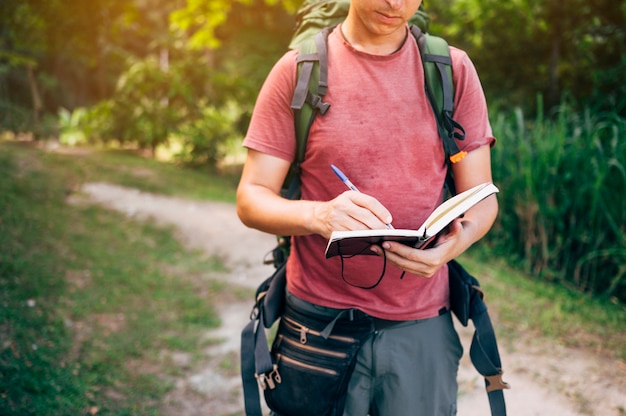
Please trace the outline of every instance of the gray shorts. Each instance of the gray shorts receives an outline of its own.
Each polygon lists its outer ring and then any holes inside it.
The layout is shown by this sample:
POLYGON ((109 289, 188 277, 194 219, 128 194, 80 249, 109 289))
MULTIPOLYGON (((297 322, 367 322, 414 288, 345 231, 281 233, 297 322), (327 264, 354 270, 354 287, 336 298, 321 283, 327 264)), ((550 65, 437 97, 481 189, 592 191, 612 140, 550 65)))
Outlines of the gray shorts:
MULTIPOLYGON (((407 322, 376 331, 374 335, 363 344, 357 356, 356 367, 350 381, 344 416, 455 416, 458 390, 457 379, 459 361, 464 351, 452 322, 451 314, 447 312, 437 317, 407 322)), ((288 293, 288 302, 296 303, 299 308, 309 309, 316 312, 328 312, 331 316, 336 310, 313 305, 288 293)))

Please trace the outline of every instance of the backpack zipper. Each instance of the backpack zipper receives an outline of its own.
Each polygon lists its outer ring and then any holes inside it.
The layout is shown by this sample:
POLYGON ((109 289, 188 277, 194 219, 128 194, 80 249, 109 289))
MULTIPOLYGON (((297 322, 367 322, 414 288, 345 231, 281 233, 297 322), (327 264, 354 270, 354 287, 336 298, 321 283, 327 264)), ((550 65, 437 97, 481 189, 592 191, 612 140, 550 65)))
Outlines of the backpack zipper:
POLYGON ((282 354, 277 354, 277 365, 282 360, 294 366, 304 368, 316 372, 321 373, 332 376, 336 376, 339 374, 337 371, 330 369, 309 364, 299 361, 289 357, 282 354))
MULTIPOLYGON (((311 329, 284 315, 282 318, 287 326, 296 331, 300 333, 300 344, 307 344, 307 333, 316 336, 322 336, 320 332, 311 329)), ((331 335, 327 338, 339 341, 349 343, 353 343, 357 341, 354 337, 331 335)))
POLYGON ((287 338, 282 335, 279 335, 279 344, 284 342, 300 350, 303 350, 309 352, 336 358, 343 359, 347 358, 348 355, 344 352, 326 350, 307 345, 299 344, 295 341, 291 339, 287 338))

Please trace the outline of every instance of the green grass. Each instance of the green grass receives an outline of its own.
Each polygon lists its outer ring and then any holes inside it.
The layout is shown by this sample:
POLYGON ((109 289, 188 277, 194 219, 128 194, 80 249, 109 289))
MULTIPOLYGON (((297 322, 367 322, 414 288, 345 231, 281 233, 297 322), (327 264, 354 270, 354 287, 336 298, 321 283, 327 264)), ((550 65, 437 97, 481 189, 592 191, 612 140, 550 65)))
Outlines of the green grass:
POLYGON ((66 197, 84 181, 109 181, 165 194, 233 201, 234 187, 231 180, 183 170, 120 152, 99 152, 78 156, 42 152, 29 146, 0 143, 0 370, 0 414, 41 415, 68 415, 85 414, 94 406, 100 415, 157 415, 164 395, 172 386, 179 369, 164 359, 164 353, 178 351, 194 354, 207 342, 201 336, 220 322, 212 305, 213 297, 229 289, 224 285, 210 282, 209 274, 223 269, 219 261, 185 249, 174 239, 171 230, 133 221, 119 214, 87 204, 67 204, 66 197))

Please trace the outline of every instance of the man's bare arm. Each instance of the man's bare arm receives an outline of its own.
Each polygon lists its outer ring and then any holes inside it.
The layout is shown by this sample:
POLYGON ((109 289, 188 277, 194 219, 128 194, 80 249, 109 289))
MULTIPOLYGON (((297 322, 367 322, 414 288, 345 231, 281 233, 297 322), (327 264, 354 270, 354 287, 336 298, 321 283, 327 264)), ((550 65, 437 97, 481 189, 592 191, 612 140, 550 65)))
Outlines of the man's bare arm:
POLYGON ((379 201, 368 195, 353 191, 346 191, 330 201, 307 201, 303 200, 291 201, 280 196, 281 187, 290 165, 288 161, 253 150, 249 150, 237 192, 237 212, 244 225, 277 235, 297 235, 318 234, 328 238, 333 230, 347 230, 371 228, 385 228, 385 223, 391 221, 391 214, 379 201))

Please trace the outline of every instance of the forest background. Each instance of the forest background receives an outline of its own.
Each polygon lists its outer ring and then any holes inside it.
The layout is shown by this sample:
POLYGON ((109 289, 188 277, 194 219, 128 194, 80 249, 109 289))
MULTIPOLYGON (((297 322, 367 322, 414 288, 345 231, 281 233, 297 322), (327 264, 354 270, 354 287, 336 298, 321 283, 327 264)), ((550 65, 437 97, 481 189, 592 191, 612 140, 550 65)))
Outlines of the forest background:
MULTIPOLYGON (((539 278, 620 303, 626 302, 626 173, 626 83, 626 1, 472 0, 444 0, 424 3, 431 18, 430 31, 467 50, 478 68, 489 103, 494 131, 499 141, 493 153, 494 178, 501 189, 501 214, 487 240, 492 252, 510 259, 539 278)), ((258 90, 275 60, 285 51, 295 25, 298 0, 92 0, 7 0, 0 2, 0 129, 6 138, 27 135, 41 141, 56 139, 67 145, 91 144, 147 149, 151 155, 212 172, 237 158, 258 90)))

